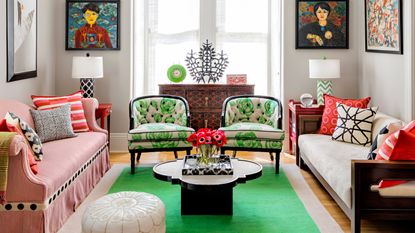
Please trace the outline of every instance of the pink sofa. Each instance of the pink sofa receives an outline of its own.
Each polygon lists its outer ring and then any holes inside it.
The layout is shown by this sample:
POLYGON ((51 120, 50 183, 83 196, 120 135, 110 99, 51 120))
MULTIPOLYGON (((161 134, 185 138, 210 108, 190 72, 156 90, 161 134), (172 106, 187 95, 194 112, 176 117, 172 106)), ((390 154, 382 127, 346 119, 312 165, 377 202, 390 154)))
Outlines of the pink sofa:
MULTIPOLYGON (((109 156, 107 138, 107 132, 99 127, 95 120, 95 114, 96 104, 94 99, 83 99, 84 110, 91 132, 79 133, 77 137, 43 143, 43 160, 38 163, 39 173, 35 176, 31 171, 28 163, 27 152, 28 148, 22 136, 15 136, 10 146, 8 176, 6 196, 7 203, 0 206, 0 232, 27 233, 46 233, 57 232, 74 210, 92 190, 109 168, 109 156)), ((34 129, 33 121, 29 111, 31 107, 13 100, 0 100, 0 119, 9 111, 14 113, 23 119, 34 129)))

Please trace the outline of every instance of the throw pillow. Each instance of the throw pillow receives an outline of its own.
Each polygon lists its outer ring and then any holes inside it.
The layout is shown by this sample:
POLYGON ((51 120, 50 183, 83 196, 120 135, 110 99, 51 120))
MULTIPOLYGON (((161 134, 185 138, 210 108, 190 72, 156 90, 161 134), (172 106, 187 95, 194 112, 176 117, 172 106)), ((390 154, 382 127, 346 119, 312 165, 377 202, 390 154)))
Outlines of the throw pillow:
POLYGON ((61 106, 65 104, 70 103, 71 107, 71 122, 74 132, 84 132, 89 131, 89 129, 84 112, 82 101, 82 91, 80 91, 64 96, 38 96, 32 95, 31 97, 34 104, 38 110, 46 110, 55 108, 61 106))
POLYGON ((343 104, 337 103, 337 108, 338 116, 337 125, 332 136, 332 139, 351 143, 366 146, 371 146, 371 138, 372 124, 378 108, 374 107, 366 109, 367 108, 357 108, 348 106, 343 104))
POLYGON ((320 128, 320 132, 321 134, 332 135, 337 124, 338 113, 337 112, 336 103, 339 103, 344 104, 348 106, 359 108, 367 108, 368 104, 370 101, 371 97, 369 97, 362 99, 343 99, 335 97, 330 95, 324 94, 324 103, 325 105, 323 113, 321 126, 320 128))
POLYGON ((390 123, 380 130, 379 134, 376 137, 373 143, 372 143, 370 151, 368 155, 368 160, 374 160, 380 148, 384 142, 390 135, 403 128, 403 126, 402 122, 398 121, 400 122, 394 122, 390 123))
MULTIPOLYGON (((378 160, 390 160, 391 157, 395 147, 403 131, 410 134, 415 135, 415 121, 413 121, 403 128, 403 129, 396 132, 390 135, 384 142, 381 146, 379 150, 375 159, 378 160)), ((406 136, 404 140, 407 140, 407 135, 404 136, 406 136)))
POLYGON ((394 161, 399 160, 403 160, 407 161, 411 160, 415 160, 415 135, 408 132, 401 130, 403 131, 399 132, 399 137, 396 143, 389 159, 390 160, 394 161))
POLYGON ((49 110, 34 110, 30 109, 35 125, 36 130, 42 142, 44 142, 72 137, 76 136, 72 130, 70 114, 70 106, 71 105, 67 104, 57 108, 49 110))
POLYGON ((25 137, 28 144, 29 144, 34 156, 37 161, 41 161, 43 156, 42 148, 42 144, 40 139, 36 132, 24 121, 12 112, 8 112, 5 117, 7 123, 11 124, 22 131, 25 137))
MULTIPOLYGON (((24 137, 23 132, 13 125, 8 123, 6 119, 1 119, 0 122, 0 131, 9 132, 15 132, 20 135, 24 137)), ((34 158, 33 154, 31 150, 27 150, 28 160, 29 165, 31 170, 34 174, 37 174, 38 173, 38 169, 36 160, 34 158)))

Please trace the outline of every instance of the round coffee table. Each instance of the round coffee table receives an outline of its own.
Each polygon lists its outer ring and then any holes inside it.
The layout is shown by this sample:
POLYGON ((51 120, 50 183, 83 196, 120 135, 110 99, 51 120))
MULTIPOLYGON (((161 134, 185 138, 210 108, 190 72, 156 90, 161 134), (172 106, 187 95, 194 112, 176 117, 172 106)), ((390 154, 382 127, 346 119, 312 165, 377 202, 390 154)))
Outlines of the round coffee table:
POLYGON ((182 171, 184 160, 179 158, 178 160, 165 162, 157 164, 153 169, 153 176, 159 180, 171 182, 173 184, 181 184, 181 215, 232 215, 233 211, 233 189, 237 184, 244 183, 249 180, 256 179, 262 175, 262 166, 258 163, 251 161, 239 159, 231 159, 231 163, 233 168, 233 175, 182 175, 182 171))

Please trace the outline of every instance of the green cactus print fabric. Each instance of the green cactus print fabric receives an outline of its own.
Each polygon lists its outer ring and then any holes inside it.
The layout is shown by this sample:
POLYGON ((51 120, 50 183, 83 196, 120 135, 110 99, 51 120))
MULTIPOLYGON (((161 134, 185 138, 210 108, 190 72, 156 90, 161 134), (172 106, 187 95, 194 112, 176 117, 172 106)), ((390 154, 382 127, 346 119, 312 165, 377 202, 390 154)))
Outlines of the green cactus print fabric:
POLYGON ((282 141, 277 141, 262 139, 246 139, 242 140, 234 139, 228 139, 227 142, 226 146, 233 147, 247 148, 262 149, 282 149, 283 143, 282 141))
POLYGON ((185 104, 181 100, 169 98, 156 97, 154 98, 142 99, 138 100, 133 103, 134 129, 143 124, 154 123, 170 123, 185 126, 187 125, 187 121, 186 110, 185 104))
POLYGON ((283 130, 272 127, 268 125, 257 123, 237 123, 227 127, 223 127, 218 129, 224 131, 225 135, 227 139, 232 138, 241 139, 239 140, 245 139, 258 138, 262 139, 266 139, 280 141, 284 140, 285 134, 283 130))
POLYGON ((140 141, 152 141, 156 142, 176 140, 182 141, 186 141, 188 136, 194 133, 194 129, 182 126, 169 123, 151 123, 145 124, 140 126, 135 129, 129 131, 128 138, 129 141, 137 142, 140 141))
POLYGON ((174 141, 149 142, 149 141, 136 142, 130 141, 128 143, 128 147, 130 150, 145 149, 154 149, 173 148, 187 148, 192 147, 192 145, 186 141, 172 140, 174 141))
POLYGON ((262 98, 256 98, 242 98, 234 99, 228 102, 226 107, 225 118, 225 126, 229 126, 236 123, 241 122, 250 122, 259 123, 271 126, 275 128, 277 127, 278 113, 278 105, 276 101, 268 99, 262 98))

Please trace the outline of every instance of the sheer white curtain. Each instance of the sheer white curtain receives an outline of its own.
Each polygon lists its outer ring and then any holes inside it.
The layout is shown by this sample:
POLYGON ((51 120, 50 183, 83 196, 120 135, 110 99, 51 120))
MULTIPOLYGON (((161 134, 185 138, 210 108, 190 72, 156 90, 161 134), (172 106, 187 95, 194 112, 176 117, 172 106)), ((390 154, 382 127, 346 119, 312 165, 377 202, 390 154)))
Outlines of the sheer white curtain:
POLYGON ((217 12, 216 16, 217 26, 217 45, 227 53, 229 57, 229 65, 226 72, 232 74, 247 74, 248 79, 248 83, 255 84, 255 94, 270 94, 268 79, 270 66, 268 56, 269 48, 269 0, 217 0, 217 12))
MULTIPOLYGON (((135 53, 143 53, 135 55, 135 59, 139 60, 142 65, 143 70, 135 71, 134 84, 134 94, 137 96, 141 94, 158 94, 158 84, 168 83, 167 74, 167 69, 174 64, 180 64, 185 66, 184 60, 190 48, 196 49, 199 45, 199 0, 146 0, 144 1, 136 1, 144 11, 135 7, 135 10, 141 12, 142 17, 136 18, 135 22, 139 24, 135 26, 135 31, 145 32, 141 35, 135 33, 136 38, 134 41, 135 45, 145 44, 144 48, 140 50, 136 50, 135 53), (144 20, 141 22, 137 21, 144 20)), ((141 64, 137 64, 139 68, 141 64)))
MULTIPOLYGON (((166 72, 169 66, 178 63, 185 66, 184 60, 190 49, 198 50, 203 42, 207 39, 215 44, 216 51, 222 50, 229 56, 229 64, 222 79, 223 83, 226 78, 226 74, 247 74, 248 83, 255 84, 255 93, 280 97, 280 47, 279 10, 280 0, 202 0, 202 3, 198 0, 146 0, 142 1, 134 1, 135 7, 134 14, 135 18, 134 61, 134 96, 158 93, 158 84, 168 83, 166 72)), ((184 83, 194 82, 189 74, 184 83)))

